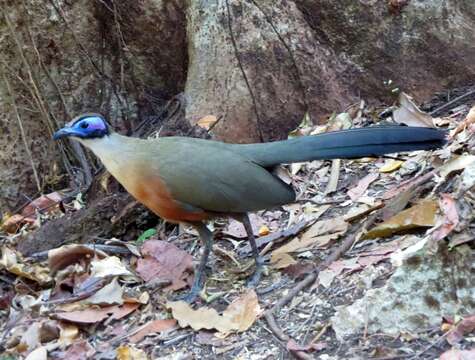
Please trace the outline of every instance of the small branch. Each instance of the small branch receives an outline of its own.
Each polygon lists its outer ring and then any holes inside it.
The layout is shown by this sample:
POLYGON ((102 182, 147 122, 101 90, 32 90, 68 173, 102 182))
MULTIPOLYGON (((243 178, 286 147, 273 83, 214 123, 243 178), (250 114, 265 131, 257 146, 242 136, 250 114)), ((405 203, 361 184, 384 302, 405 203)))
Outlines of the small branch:
POLYGON ((454 104, 464 99, 473 95, 475 95, 475 89, 473 89, 469 91, 442 105, 429 113, 432 116, 436 116, 443 111, 449 108, 454 104))
POLYGON ((6 85, 8 94, 10 98, 10 101, 14 111, 19 126, 22 139, 24 143, 25 148, 30 161, 38 191, 41 193, 42 189, 39 177, 34 163, 32 154, 27 141, 26 135, 24 130, 23 123, 17 108, 12 88, 9 81, 6 76, 6 74, 2 72, 3 79, 6 85))

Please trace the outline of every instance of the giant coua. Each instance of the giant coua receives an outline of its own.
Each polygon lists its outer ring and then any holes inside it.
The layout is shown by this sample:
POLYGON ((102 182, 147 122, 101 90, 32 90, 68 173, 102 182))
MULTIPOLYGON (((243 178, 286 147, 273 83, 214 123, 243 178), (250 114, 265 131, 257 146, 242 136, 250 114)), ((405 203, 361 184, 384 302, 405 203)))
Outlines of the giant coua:
POLYGON ((144 139, 122 136, 111 129, 101 114, 87 113, 77 117, 54 134, 54 139, 72 137, 94 152, 113 176, 139 201, 165 220, 176 223, 188 223, 196 228, 204 244, 204 249, 191 290, 186 299, 192 302, 200 292, 204 277, 203 272, 212 247, 212 234, 205 224, 206 220, 221 216, 230 216, 242 222, 246 231, 257 267, 248 285, 254 286, 258 283, 263 265, 257 249, 248 212, 275 207, 294 202, 295 191, 271 172, 279 164, 309 161, 319 159, 352 158, 380 155, 404 151, 436 149, 444 145, 446 133, 437 129, 400 126, 385 126, 354 129, 267 143, 253 144, 229 144, 216 141, 182 137, 167 137, 156 139, 144 139))

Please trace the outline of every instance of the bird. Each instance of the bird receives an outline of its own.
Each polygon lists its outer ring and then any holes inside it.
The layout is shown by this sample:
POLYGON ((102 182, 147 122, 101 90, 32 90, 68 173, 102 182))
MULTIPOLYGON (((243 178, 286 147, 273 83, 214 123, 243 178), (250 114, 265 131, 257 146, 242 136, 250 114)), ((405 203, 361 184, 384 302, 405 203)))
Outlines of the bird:
POLYGON ((246 144, 233 144, 212 140, 176 136, 147 139, 124 136, 114 131, 101 113, 84 113, 76 117, 52 135, 55 140, 67 137, 78 141, 96 155, 108 170, 129 193, 158 216, 169 222, 189 224, 195 228, 201 238, 204 248, 190 290, 181 300, 193 303, 201 292, 205 278, 204 272, 212 247, 213 235, 205 223, 209 220, 220 217, 230 217, 242 223, 252 250, 255 265, 255 269, 246 286, 256 287, 262 275, 264 262, 259 254, 248 213, 278 207, 296 201, 296 194, 292 186, 281 180, 275 173, 275 168, 281 164, 338 158, 351 159, 370 156, 375 157, 398 152, 421 150, 431 150, 443 147, 447 137, 446 131, 434 128, 393 125, 383 125, 349 129, 264 143, 246 144))

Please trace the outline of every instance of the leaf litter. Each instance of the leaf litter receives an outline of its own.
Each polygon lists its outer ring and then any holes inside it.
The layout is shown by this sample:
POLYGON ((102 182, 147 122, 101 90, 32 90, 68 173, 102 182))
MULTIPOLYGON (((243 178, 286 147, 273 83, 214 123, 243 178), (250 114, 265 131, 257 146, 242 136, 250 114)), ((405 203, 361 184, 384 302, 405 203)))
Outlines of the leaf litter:
MULTIPOLYGON (((198 258, 196 237, 185 232, 178 236, 163 228, 149 229, 130 255, 108 253, 80 244, 72 244, 50 251, 47 263, 24 258, 14 251, 15 231, 30 231, 51 217, 61 216, 63 205, 72 212, 77 205, 61 204, 62 198, 43 198, 30 204, 28 212, 6 216, 1 223, 10 243, 2 248, 2 275, 6 281, 3 298, 11 312, 1 328, 8 353, 37 358, 79 358, 110 354, 122 359, 147 359, 154 352, 163 355, 197 354, 230 358, 260 358, 286 352, 302 357, 308 353, 346 358, 357 354, 365 358, 378 354, 400 355, 404 348, 430 356, 450 359, 470 353, 467 340, 473 330, 469 316, 451 326, 447 340, 458 344, 459 349, 429 347, 437 333, 405 334, 390 341, 376 334, 369 337, 364 334, 344 344, 339 343, 328 329, 328 321, 337 305, 350 304, 372 286, 380 286, 401 262, 392 259, 406 259, 431 239, 459 246, 473 244, 473 187, 475 183, 474 160, 466 146, 473 137, 471 114, 434 118, 423 112, 408 95, 401 95, 399 108, 393 113, 395 121, 420 126, 443 124, 457 130, 452 132, 452 142, 443 150, 402 159, 302 163, 283 168, 298 194, 299 202, 279 210, 262 212, 255 215, 252 222, 260 249, 268 264, 262 286, 255 291, 244 291, 244 280, 236 276, 234 269, 251 252, 239 223, 217 221, 211 224, 218 232, 216 244, 226 256, 213 256, 209 265, 214 269, 205 286, 207 305, 200 301, 192 307, 180 302, 167 301, 168 294, 188 289, 193 279, 193 260, 198 258), (293 295, 294 281, 311 274, 346 238, 356 236, 350 250, 320 270, 315 285, 293 295), (281 307, 276 318, 286 339, 268 322, 264 312, 292 294, 291 305, 281 307), (365 229, 360 226, 373 216, 375 225, 365 229), (19 312, 13 311, 12 292, 19 312), (172 242, 161 240, 165 234, 172 242), (56 296, 60 301, 54 301, 48 296, 56 296), (363 338, 367 345, 360 346, 363 338)), ((331 127, 347 127, 352 121, 365 126, 372 116, 363 103, 336 118, 330 126, 313 127, 307 122, 293 135, 320 133, 331 127)), ((201 126, 208 128, 214 125, 216 117, 203 118, 201 126)))

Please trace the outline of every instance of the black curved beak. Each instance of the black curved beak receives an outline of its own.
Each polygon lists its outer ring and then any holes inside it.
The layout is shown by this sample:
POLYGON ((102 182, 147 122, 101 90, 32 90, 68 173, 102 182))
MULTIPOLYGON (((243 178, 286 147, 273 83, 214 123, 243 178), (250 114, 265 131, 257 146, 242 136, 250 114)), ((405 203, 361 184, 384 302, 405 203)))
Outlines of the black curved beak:
POLYGON ((53 139, 56 140, 67 137, 72 136, 76 136, 80 135, 77 131, 72 128, 68 127, 64 127, 57 131, 53 134, 53 139))

